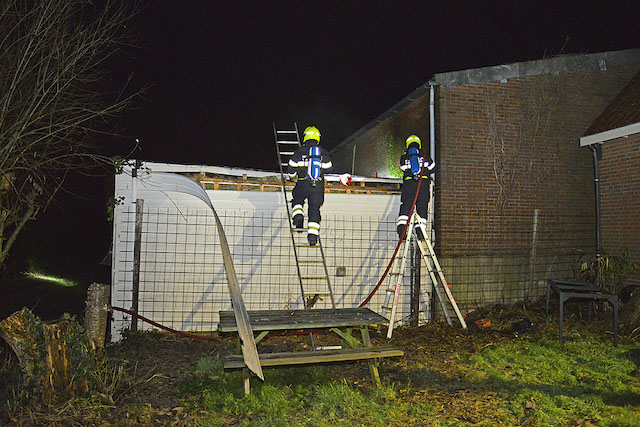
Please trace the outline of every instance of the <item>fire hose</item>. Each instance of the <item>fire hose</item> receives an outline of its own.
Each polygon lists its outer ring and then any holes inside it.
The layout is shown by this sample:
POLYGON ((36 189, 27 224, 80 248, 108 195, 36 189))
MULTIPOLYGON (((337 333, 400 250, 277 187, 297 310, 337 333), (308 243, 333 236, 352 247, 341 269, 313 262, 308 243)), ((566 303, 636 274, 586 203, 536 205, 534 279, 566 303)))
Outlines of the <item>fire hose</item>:
MULTIPOLYGON (((402 235, 399 240, 390 261, 378 283, 377 284, 369 295, 359 306, 361 308, 368 304, 383 282, 387 275, 394 261, 397 254, 402 243, 405 238, 409 224, 408 220, 403 230, 402 235)), ((413 212, 416 204, 420 189, 421 183, 423 176, 424 164, 424 160, 421 165, 420 174, 416 191, 410 211, 408 216, 410 219, 413 212)))

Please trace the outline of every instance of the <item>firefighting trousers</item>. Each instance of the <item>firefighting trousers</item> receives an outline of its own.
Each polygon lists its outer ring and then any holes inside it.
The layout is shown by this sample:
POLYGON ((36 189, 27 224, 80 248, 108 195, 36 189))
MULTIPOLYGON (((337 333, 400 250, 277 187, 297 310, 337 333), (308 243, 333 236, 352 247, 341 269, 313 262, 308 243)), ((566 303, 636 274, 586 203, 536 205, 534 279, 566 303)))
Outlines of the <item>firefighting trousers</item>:
MULTIPOLYGON (((418 185, 418 180, 412 179, 408 179, 403 182, 401 192, 401 202, 397 225, 398 232, 403 229, 409 219, 409 214, 411 209, 418 185)), ((427 212, 429 200, 429 187, 430 181, 423 178, 422 183, 421 181, 419 192, 416 202, 415 211, 420 216, 420 222, 426 225, 427 212)))
POLYGON ((315 187, 310 180, 299 180, 296 184, 292 193, 293 197, 292 204, 292 220, 297 226, 302 224, 303 216, 303 207, 306 199, 309 203, 308 210, 308 234, 313 234, 318 235, 319 231, 321 218, 320 209, 324 201, 324 186, 322 181, 317 181, 315 187))

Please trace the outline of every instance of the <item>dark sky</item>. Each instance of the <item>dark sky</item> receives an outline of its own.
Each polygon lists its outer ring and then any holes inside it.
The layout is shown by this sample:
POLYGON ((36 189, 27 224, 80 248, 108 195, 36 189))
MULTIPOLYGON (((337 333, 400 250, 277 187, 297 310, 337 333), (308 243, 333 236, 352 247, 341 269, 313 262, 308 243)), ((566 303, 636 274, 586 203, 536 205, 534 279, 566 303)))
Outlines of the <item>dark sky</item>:
MULTIPOLYGON (((620 2, 592 1, 571 2, 509 1, 474 2, 448 1, 431 2, 373 1, 246 1, 146 0, 148 5, 130 26, 143 37, 134 59, 113 69, 114 81, 133 72, 135 85, 153 85, 146 98, 140 101, 138 110, 127 112, 119 122, 132 140, 139 137, 142 148, 133 158, 162 162, 277 169, 271 122, 286 127, 297 121, 300 128, 313 123, 322 131, 322 143, 329 150, 438 73, 536 59, 562 52, 569 53, 590 53, 640 47, 640 1, 620 2)), ((83 177, 70 180, 67 186, 75 195, 62 194, 58 202, 28 226, 14 252, 13 259, 42 265, 44 269, 76 277, 81 271, 87 283, 108 274, 108 268, 98 265, 109 246, 111 227, 106 220, 106 201, 112 193, 112 176, 95 179, 83 177)), ((114 143, 114 150, 125 156, 129 150, 114 143)))
POLYGON ((142 151, 136 154, 137 158, 163 162, 248 167, 272 170, 276 168, 272 121, 285 129, 296 120, 301 128, 309 124, 315 124, 323 134, 322 142, 329 150, 438 73, 536 59, 559 53, 589 53, 640 47, 640 2, 533 2, 527 1, 457 2, 295 1, 243 2, 153 0, 132 25, 144 38, 133 62, 127 64, 135 73, 136 83, 154 85, 139 111, 129 112, 124 122, 131 136, 142 140, 142 151))

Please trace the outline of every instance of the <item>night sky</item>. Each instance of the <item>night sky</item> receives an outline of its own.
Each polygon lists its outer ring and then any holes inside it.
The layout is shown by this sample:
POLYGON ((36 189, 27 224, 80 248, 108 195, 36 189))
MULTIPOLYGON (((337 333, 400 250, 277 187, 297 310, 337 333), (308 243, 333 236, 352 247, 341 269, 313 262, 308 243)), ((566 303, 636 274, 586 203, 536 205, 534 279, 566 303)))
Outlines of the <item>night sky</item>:
POLYGON ((156 1, 149 5, 133 25, 144 37, 134 62, 129 64, 138 84, 147 83, 154 85, 141 109, 127 115, 126 124, 131 136, 142 140, 142 152, 135 154, 141 159, 165 162, 276 169, 272 122, 286 129, 296 120, 301 128, 313 123, 322 131, 322 144, 331 149, 438 73, 537 59, 560 53, 589 53, 640 47, 640 2, 628 2, 626 7, 614 2, 575 2, 570 6, 557 2, 501 1, 483 2, 400 2, 352 1, 326 2, 156 1))
MULTIPOLYGON (((111 70, 115 82, 133 72, 133 86, 152 85, 145 99, 139 100, 137 109, 124 114, 117 123, 130 143, 139 137, 141 149, 132 154, 134 158, 160 162, 230 166, 276 170, 272 122, 285 129, 296 121, 301 129, 312 123, 322 131, 322 144, 329 150, 438 73, 538 59, 560 53, 591 53, 640 47, 640 2, 553 2, 525 1, 459 2, 293 1, 245 2, 154 0, 131 23, 131 29, 141 35, 140 48, 128 52, 134 56, 111 70)), ((108 280, 108 268, 98 265, 109 247, 111 227, 106 220, 106 203, 113 190, 111 175, 100 178, 74 177, 66 186, 74 195, 64 194, 53 207, 30 224, 14 251, 13 260, 25 265, 31 262, 62 275, 80 277, 85 287, 94 280, 108 280)), ((127 155, 129 145, 115 142, 108 148, 111 154, 127 155)))

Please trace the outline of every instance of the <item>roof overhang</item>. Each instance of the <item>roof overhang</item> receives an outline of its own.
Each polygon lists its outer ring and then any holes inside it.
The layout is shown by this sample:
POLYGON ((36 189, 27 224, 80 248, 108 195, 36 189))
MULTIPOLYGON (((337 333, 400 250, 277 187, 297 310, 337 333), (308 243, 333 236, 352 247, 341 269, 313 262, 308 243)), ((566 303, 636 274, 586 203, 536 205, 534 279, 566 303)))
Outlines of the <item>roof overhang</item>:
POLYGON ((586 136, 580 137, 580 146, 584 146, 601 143, 618 138, 624 137, 638 133, 640 133, 640 122, 609 130, 586 136))

